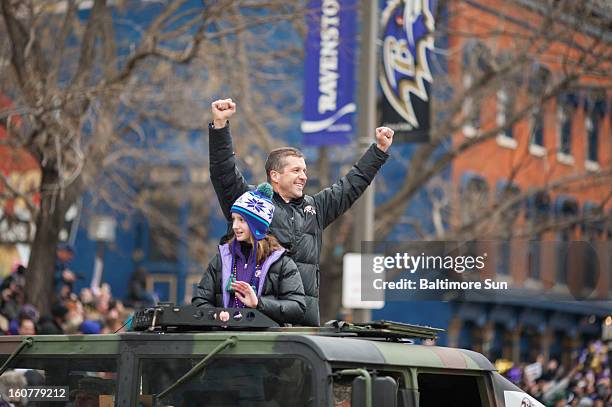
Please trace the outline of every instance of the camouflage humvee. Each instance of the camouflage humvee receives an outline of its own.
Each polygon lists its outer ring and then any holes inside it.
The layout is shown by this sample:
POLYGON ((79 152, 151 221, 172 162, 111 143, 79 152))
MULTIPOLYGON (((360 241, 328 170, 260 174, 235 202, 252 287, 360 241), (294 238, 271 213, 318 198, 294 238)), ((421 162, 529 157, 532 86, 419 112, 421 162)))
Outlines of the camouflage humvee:
POLYGON ((423 340, 435 338, 440 329, 385 322, 358 324, 336 322, 320 328, 280 328, 257 311, 231 310, 234 317, 224 324, 217 320, 217 310, 164 305, 137 313, 132 326, 139 331, 110 335, 57 335, 28 337, 10 336, 0 338, 0 357, 5 363, 0 369, 0 389, 3 399, 24 406, 218 406, 292 407, 347 406, 466 406, 535 406, 540 404, 497 373, 493 365, 483 355, 467 350, 413 344, 408 338, 423 340), (198 329, 207 332, 187 332, 198 329))

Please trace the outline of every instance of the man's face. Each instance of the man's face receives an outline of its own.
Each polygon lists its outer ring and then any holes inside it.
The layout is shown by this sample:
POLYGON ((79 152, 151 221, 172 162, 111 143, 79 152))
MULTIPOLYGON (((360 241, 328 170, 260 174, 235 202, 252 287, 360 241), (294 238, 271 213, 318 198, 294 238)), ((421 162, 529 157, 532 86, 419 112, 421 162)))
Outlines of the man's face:
POLYGON ((23 319, 25 320, 22 320, 18 330, 19 335, 34 335, 36 334, 35 325, 33 321, 28 319, 23 319))
POLYGON ((60 261, 64 263, 69 262, 74 256, 73 252, 69 250, 63 249, 58 249, 57 252, 57 256, 60 261))
POLYGON ((291 156, 284 157, 284 166, 280 172, 273 170, 270 173, 271 180, 276 192, 286 199, 294 199, 302 197, 307 179, 306 171, 307 171, 306 165, 303 157, 291 156))

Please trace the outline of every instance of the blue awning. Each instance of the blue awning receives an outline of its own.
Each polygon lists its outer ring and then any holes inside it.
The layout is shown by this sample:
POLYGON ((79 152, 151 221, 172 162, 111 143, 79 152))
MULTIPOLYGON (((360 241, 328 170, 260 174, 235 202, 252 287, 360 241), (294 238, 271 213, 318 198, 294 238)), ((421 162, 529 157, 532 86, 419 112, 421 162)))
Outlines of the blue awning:
POLYGON ((483 326, 486 321, 486 310, 482 304, 472 303, 461 303, 458 307, 455 317, 459 318, 464 321, 470 321, 475 323, 479 326, 483 326))
POLYGON ((578 332, 595 336, 600 336, 601 326, 602 328, 600 321, 599 323, 595 322, 596 323, 581 323, 577 325, 578 332))
POLYGON ((547 324, 546 319, 544 312, 532 309, 533 308, 526 308, 520 313, 519 318, 519 323, 524 326, 528 326, 540 329, 541 328, 545 328, 547 324))
POLYGON ((554 312, 549 320, 549 327, 556 330, 563 331, 569 331, 576 328, 577 324, 577 320, 575 316, 563 313, 558 312, 554 312))
POLYGON ((490 292, 478 293, 467 292, 464 296, 466 302, 476 302, 486 305, 513 307, 519 307, 522 309, 532 309, 538 311, 557 311, 576 316, 594 315, 598 317, 612 315, 612 301, 606 300, 577 300, 568 293, 547 292, 543 292, 526 288, 515 288, 509 290, 502 296, 490 292))
POLYGON ((503 324, 506 328, 511 329, 516 325, 517 319, 516 315, 515 308, 510 306, 497 305, 492 308, 489 314, 489 321, 497 323, 503 324))

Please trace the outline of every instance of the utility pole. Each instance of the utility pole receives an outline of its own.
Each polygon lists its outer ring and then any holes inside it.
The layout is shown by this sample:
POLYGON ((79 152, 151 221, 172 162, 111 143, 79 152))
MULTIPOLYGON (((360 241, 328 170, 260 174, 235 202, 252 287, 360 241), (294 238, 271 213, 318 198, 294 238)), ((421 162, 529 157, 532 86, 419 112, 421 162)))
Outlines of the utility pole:
MULTIPOLYGON (((377 59, 378 11, 378 0, 361 0, 361 22, 360 61, 358 74, 359 92, 358 124, 359 150, 364 152, 373 141, 376 125, 376 92, 377 70, 377 59)), ((361 253, 361 241, 372 241, 374 237, 374 187, 372 183, 354 206, 354 224, 353 247, 354 252, 361 253)), ((353 309, 353 321, 371 321, 371 311, 368 309, 353 309)))

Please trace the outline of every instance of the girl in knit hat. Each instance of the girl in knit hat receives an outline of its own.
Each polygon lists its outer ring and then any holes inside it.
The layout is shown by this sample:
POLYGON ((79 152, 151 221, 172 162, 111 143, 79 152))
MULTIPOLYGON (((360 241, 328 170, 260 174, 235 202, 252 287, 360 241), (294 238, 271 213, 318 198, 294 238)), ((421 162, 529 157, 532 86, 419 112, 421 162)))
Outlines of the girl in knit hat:
MULTIPOLYGON (((193 305, 205 307, 255 308, 280 324, 300 324, 305 312, 305 305, 303 284, 296 265, 289 257, 285 255, 285 251, 274 236, 267 234, 274 212, 274 205, 271 200, 273 188, 267 183, 263 183, 254 191, 248 191, 238 198, 231 208, 234 236, 229 242, 219 246, 219 253, 213 258, 197 288, 196 293, 192 300, 193 305)), ((230 317, 228 312, 221 312, 219 318, 225 322, 230 317)))

